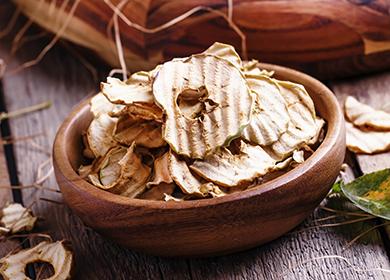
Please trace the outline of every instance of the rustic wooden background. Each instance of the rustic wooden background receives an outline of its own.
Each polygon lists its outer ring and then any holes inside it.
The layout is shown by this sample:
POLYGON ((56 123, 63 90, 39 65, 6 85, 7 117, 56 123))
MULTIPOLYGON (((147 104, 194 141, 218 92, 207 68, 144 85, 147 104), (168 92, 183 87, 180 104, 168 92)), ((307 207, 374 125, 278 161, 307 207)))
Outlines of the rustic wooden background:
MULTIPOLYGON (((390 279, 390 275, 375 268, 390 269, 390 249, 389 238, 384 228, 378 228, 345 250, 345 245, 358 234, 383 222, 379 220, 336 227, 308 228, 321 223, 315 220, 330 215, 319 208, 301 225, 290 233, 266 245, 234 255, 203 259, 169 259, 145 255, 119 246, 105 239, 83 224, 62 202, 61 194, 43 190, 39 197, 48 198, 51 202, 37 198, 35 189, 27 189, 12 192, 8 189, 0 188, 0 203, 21 200, 26 206, 37 200, 32 211, 41 218, 36 231, 48 233, 56 240, 66 239, 71 241, 75 257, 75 279, 390 279), (345 262, 335 258, 315 259, 332 255, 344 256, 355 266, 364 271, 356 271, 345 262), (302 265, 305 260, 316 259, 302 265)), ((7 71, 0 82, 0 111, 9 111, 46 101, 52 101, 53 106, 49 109, 1 122, 1 132, 3 139, 9 136, 16 138, 43 133, 30 141, 17 141, 12 145, 0 145, 0 186, 34 183, 38 166, 50 157, 51 147, 57 128, 76 103, 97 90, 98 81, 89 66, 92 65, 96 69, 98 80, 108 74, 109 69, 91 56, 87 65, 79 56, 80 50, 63 43, 58 44, 50 50, 40 63, 17 73, 12 72, 24 62, 34 58, 50 39, 50 35, 41 37, 41 30, 32 25, 24 37, 23 46, 12 55, 10 49, 16 33, 25 25, 27 19, 20 17, 17 24, 8 36, 0 37, 0 57, 7 62, 7 71)), ((390 71, 347 80, 327 82, 341 101, 348 95, 355 95, 362 101, 377 107, 390 106, 390 71)), ((347 158, 351 168, 347 172, 349 179, 368 172, 390 167, 390 152, 373 156, 354 156, 349 154, 347 158)), ((0 243, 0 257, 18 246, 30 246, 38 241, 31 237, 28 241, 19 240, 0 243)), ((0 2, 0 35, 9 21, 12 11, 12 6, 0 2)), ((53 175, 44 185, 53 188, 58 188, 53 175)))

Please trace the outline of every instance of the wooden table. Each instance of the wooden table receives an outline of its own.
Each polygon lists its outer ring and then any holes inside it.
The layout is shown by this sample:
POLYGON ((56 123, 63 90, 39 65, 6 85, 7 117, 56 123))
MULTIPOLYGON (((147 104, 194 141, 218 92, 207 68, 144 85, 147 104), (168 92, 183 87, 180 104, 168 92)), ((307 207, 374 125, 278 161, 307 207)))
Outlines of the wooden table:
MULTIPOLYGON (((44 190, 40 194, 39 200, 35 189, 26 189, 12 192, 8 189, 0 189, 0 203, 7 201, 22 201, 26 206, 36 201, 31 209, 41 218, 36 231, 48 233, 56 240, 66 239, 71 241, 74 251, 76 268, 75 279, 390 279, 390 274, 373 269, 377 268, 390 269, 390 244, 388 235, 383 227, 374 230, 345 250, 345 245, 361 232, 383 222, 378 219, 367 222, 335 227, 309 228, 318 224, 331 223, 332 220, 320 222, 316 220, 330 215, 319 208, 300 226, 284 236, 266 245, 247 251, 233 255, 203 259, 169 259, 145 255, 121 247, 105 239, 83 224, 62 202, 60 193, 44 190), (331 255, 344 256, 354 266, 366 271, 355 270, 343 260, 336 258, 322 258, 331 255)), ((0 111, 6 110, 11 111, 45 101, 52 101, 52 108, 5 121, 1 125, 2 138, 10 136, 17 138, 44 133, 29 140, 20 140, 11 145, 0 146, 0 185, 30 184, 36 180, 37 167, 50 158, 51 147, 57 128, 73 106, 88 95, 96 91, 98 82, 86 63, 73 51, 61 44, 52 48, 39 64, 15 73, 10 73, 23 63, 36 56, 50 37, 26 42, 11 58, 10 47, 14 36, 10 35, 0 40, 0 58, 6 59, 8 71, 1 81, 0 91, 1 97, 0 111)), ((386 103, 390 106, 390 71, 363 77, 327 83, 341 101, 348 95, 355 95, 362 101, 379 108, 386 103)), ((346 171, 349 179, 371 171, 390 167, 390 153, 371 156, 356 156, 349 154, 347 159, 351 167, 346 171)), ((89 63, 97 69, 98 78, 102 79, 110 71, 107 67, 91 59, 89 63)), ((0 244, 0 255, 5 255, 12 248, 19 245, 19 240, 0 244)), ((55 179, 52 175, 44 185, 57 189, 55 179)), ((0 10, 0 18, 6 22, 10 14, 0 10)), ((40 33, 39 29, 33 28, 26 39, 40 33)), ((19 30, 26 21, 21 18, 13 34, 19 30)), ((30 238, 28 247, 37 242, 35 238, 30 238)))

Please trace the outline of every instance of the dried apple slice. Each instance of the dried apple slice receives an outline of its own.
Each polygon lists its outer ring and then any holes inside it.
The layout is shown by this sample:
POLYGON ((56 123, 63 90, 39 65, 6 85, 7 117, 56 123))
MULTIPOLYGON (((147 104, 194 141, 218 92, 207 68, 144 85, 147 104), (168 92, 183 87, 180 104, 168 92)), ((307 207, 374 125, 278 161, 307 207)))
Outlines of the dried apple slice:
POLYGON ((369 106, 358 101, 352 96, 347 96, 345 103, 345 112, 348 119, 350 121, 356 126, 362 127, 366 127, 382 131, 390 130, 390 114, 384 111, 377 110, 369 106))
POLYGON ((132 104, 136 102, 143 103, 153 103, 153 97, 151 87, 151 78, 149 73, 144 71, 140 71, 133 74, 128 80, 124 82, 116 78, 108 77, 106 83, 102 82, 101 85, 101 91, 107 98, 111 103, 127 105, 132 104))
POLYGON ((178 155, 171 151, 168 154, 168 168, 170 175, 173 180, 181 189, 185 194, 189 194, 199 196, 205 196, 204 191, 212 189, 213 184, 209 182, 206 182, 200 178, 195 177, 191 172, 187 164, 184 160, 179 160, 178 155))
POLYGON ((218 152, 209 156, 203 160, 197 160, 190 166, 191 170, 200 176, 219 185, 226 187, 233 187, 252 180, 265 174, 274 166, 276 161, 271 157, 259 146, 250 145, 242 141, 241 140, 239 152, 234 155, 228 148, 223 148, 218 152))
POLYGON ((260 69, 258 65, 258 61, 253 59, 253 60, 248 61, 244 61, 242 64, 242 71, 243 71, 245 75, 261 75, 271 77, 274 75, 274 71, 269 71, 262 69, 260 69))
POLYGON ((26 265, 30 263, 39 262, 47 262, 51 264, 54 270, 54 274, 45 280, 62 280, 71 279, 71 272, 73 260, 72 252, 65 246, 63 241, 51 242, 43 241, 34 247, 22 250, 14 254, 8 255, 0 260, 0 273, 5 280, 23 280, 30 279, 25 272, 26 265))
POLYGON ((173 183, 172 177, 171 177, 168 166, 169 162, 169 153, 167 152, 160 157, 155 160, 154 163, 154 169, 153 167, 154 173, 153 179, 152 181, 147 183, 148 188, 152 187, 157 186, 163 183, 169 184, 173 183))
POLYGON ((161 183, 159 184, 154 186, 147 190, 139 196, 140 199, 159 200, 165 200, 163 199, 167 196, 165 195, 171 195, 176 187, 177 186, 173 183, 161 183))
POLYGON ((278 85, 275 81, 266 76, 260 75, 246 75, 249 87, 256 95, 251 121, 247 127, 243 130, 242 137, 248 141, 260 145, 269 145, 278 140, 281 134, 287 130, 290 119, 285 100, 282 96, 278 85))
POLYGON ((186 59, 170 61, 164 64, 160 69, 153 83, 153 94, 157 103, 164 111, 166 115, 166 120, 163 126, 163 137, 173 150, 177 153, 188 157, 201 159, 213 152, 219 147, 228 145, 232 139, 239 137, 244 127, 249 124, 252 108, 253 98, 246 81, 240 70, 228 61, 214 56, 201 54, 192 56, 186 59), (193 106, 197 107, 195 115, 187 116, 183 113, 178 103, 181 94, 188 95, 188 90, 198 97, 198 92, 204 93, 193 106), (202 106, 196 106, 198 102, 202 106))
POLYGON ((89 150, 93 153, 95 157, 99 157, 105 155, 110 148, 116 145, 116 141, 113 139, 113 135, 117 120, 118 119, 110 117, 106 114, 100 114, 94 119, 92 121, 87 131, 87 136, 88 146, 89 150))
POLYGON ((207 49, 202 54, 211 55, 225 59, 229 61, 234 65, 239 68, 243 67, 242 66, 242 62, 240 57, 236 52, 234 47, 230 45, 217 42, 216 42, 207 49))
POLYGON ((121 146, 114 147, 107 153, 101 163, 98 173, 88 175, 88 177, 92 184, 100 188, 114 193, 133 198, 142 193, 145 189, 147 180, 148 180, 151 172, 150 168, 142 163, 141 158, 134 152, 135 145, 134 143, 127 149, 121 146))
POLYGON ((113 137, 116 142, 126 145, 130 145, 134 142, 138 145, 150 148, 155 148, 164 146, 167 143, 162 139, 161 130, 161 124, 153 121, 145 121, 134 119, 134 117, 127 115, 119 118, 115 128, 113 137))
POLYGON ((346 122, 346 140, 347 148, 351 151, 356 153, 360 153, 371 154, 390 150, 390 131, 385 131, 387 132, 380 131, 362 130, 354 126, 351 122, 346 122))
POLYGON ((314 104, 312 100, 302 85, 284 81, 277 81, 277 82, 281 89, 281 93, 287 104, 287 107, 290 118, 289 125, 287 131, 280 136, 279 140, 271 145, 271 149, 273 154, 272 156, 278 160, 282 160, 291 154, 295 150, 299 148, 303 145, 309 143, 312 138, 315 137, 318 131, 318 123, 316 119, 314 104))
POLYGON ((151 120, 162 123, 162 120, 163 114, 161 109, 155 104, 143 103, 136 103, 129 105, 125 106, 122 110, 117 112, 118 113, 112 113, 109 115, 113 117, 117 117, 126 116, 127 115, 140 120, 151 120))
POLYGON ((1 228, 0 232, 9 233, 13 233, 11 234, 17 233, 23 231, 31 231, 33 228, 37 219, 38 218, 33 216, 31 210, 28 209, 17 203, 11 203, 4 207, 0 212, 0 224, 1 228))
POLYGON ((90 110, 93 114, 95 118, 101 114, 106 114, 111 113, 115 114, 117 112, 121 111, 124 107, 123 105, 119 105, 111 103, 102 92, 101 92, 92 97, 90 103, 91 107, 90 110))

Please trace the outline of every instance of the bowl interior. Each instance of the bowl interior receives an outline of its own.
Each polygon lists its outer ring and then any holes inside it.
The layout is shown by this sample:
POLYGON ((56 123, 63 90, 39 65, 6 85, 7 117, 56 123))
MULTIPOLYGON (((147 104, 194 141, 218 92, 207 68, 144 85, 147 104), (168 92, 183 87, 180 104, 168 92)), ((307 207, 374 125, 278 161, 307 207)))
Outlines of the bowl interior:
MULTIPOLYGON (((314 78, 300 72, 294 70, 279 66, 267 64, 260 64, 260 68, 275 72, 274 77, 281 80, 287 80, 304 85, 314 102, 317 114, 326 120, 327 126, 326 134, 324 140, 313 154, 302 164, 296 167, 292 170, 272 180, 248 190, 231 194, 224 197, 208 199, 197 201, 198 204, 205 200, 225 201, 236 196, 240 193, 246 193, 246 195, 258 189, 262 189, 264 185, 268 185, 273 188, 277 186, 277 180, 282 181, 289 177, 293 178, 302 174, 333 147, 336 143, 336 139, 342 132, 343 120, 343 116, 336 99, 331 91, 325 86, 314 78)), ((74 179, 77 175, 77 170, 81 164, 85 164, 86 162, 82 155, 83 146, 82 141, 82 134, 88 127, 92 119, 92 115, 89 111, 89 100, 85 100, 76 107, 60 129, 65 141, 57 141, 63 143, 66 156, 65 160, 72 170, 66 173, 71 174, 74 179)), ((113 194, 99 189, 86 182, 80 184, 84 191, 90 191, 98 195, 103 195, 108 199, 124 201, 130 203, 141 199, 132 199, 113 194)), ((184 201, 184 203, 194 203, 194 201, 184 201)), ((150 203, 160 203, 162 202, 148 201, 150 203)))

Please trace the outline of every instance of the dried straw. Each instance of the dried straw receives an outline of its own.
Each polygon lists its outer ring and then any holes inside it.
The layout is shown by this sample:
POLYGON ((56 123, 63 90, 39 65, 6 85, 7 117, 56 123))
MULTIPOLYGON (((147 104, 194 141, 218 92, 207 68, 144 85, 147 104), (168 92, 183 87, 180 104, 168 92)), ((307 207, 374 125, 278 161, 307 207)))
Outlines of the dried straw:
MULTIPOLYGON (((59 30, 55 35, 53 38, 38 55, 35 59, 26 62, 10 72, 10 74, 15 74, 21 71, 26 68, 33 66, 40 62, 47 53, 57 42, 61 37, 65 31, 69 24, 70 20, 71 20, 76 9, 81 0, 75 0, 73 4, 70 9, 69 13, 66 18, 65 21, 59 30)), ((63 5, 65 9, 65 3, 68 1, 64 1, 63 5)))
POLYGON ((15 25, 16 22, 21 12, 20 8, 17 8, 14 12, 11 18, 6 26, 3 30, 0 30, 0 39, 8 35, 15 25))
POLYGON ((113 4, 110 0, 103 0, 113 11, 116 14, 129 26, 135 29, 147 34, 151 34, 159 32, 169 28, 179 23, 193 15, 201 11, 205 11, 215 15, 221 17, 226 20, 229 25, 238 35, 241 39, 241 44, 242 56, 245 61, 248 57, 247 55, 246 36, 241 30, 234 22, 232 19, 233 13, 233 1, 229 0, 227 1, 228 7, 228 15, 227 15, 219 10, 204 6, 198 6, 193 8, 171 20, 159 26, 152 28, 147 28, 135 23, 130 20, 122 13, 118 7, 113 4))
POLYGON ((32 20, 28 20, 18 32, 15 36, 12 42, 11 53, 11 54, 15 54, 16 50, 19 48, 20 44, 20 42, 26 32, 31 26, 33 23, 33 21, 32 20))
MULTIPOLYGON (((380 267, 376 268, 362 268, 352 264, 347 258, 342 256, 336 255, 327 255, 325 256, 321 256, 308 259, 305 260, 301 262, 297 262, 292 265, 293 266, 289 265, 288 270, 292 271, 299 267, 311 262, 318 261, 316 260, 334 259, 342 261, 344 261, 353 271, 358 272, 379 272, 390 273, 390 270, 381 268, 380 267)), ((282 278, 288 274, 288 272, 285 272, 277 277, 277 280, 278 279, 282 278)))
POLYGON ((10 112, 0 112, 0 124, 3 120, 17 117, 34 112, 49 108, 51 106, 51 102, 50 101, 46 101, 38 104, 27 107, 10 112))

